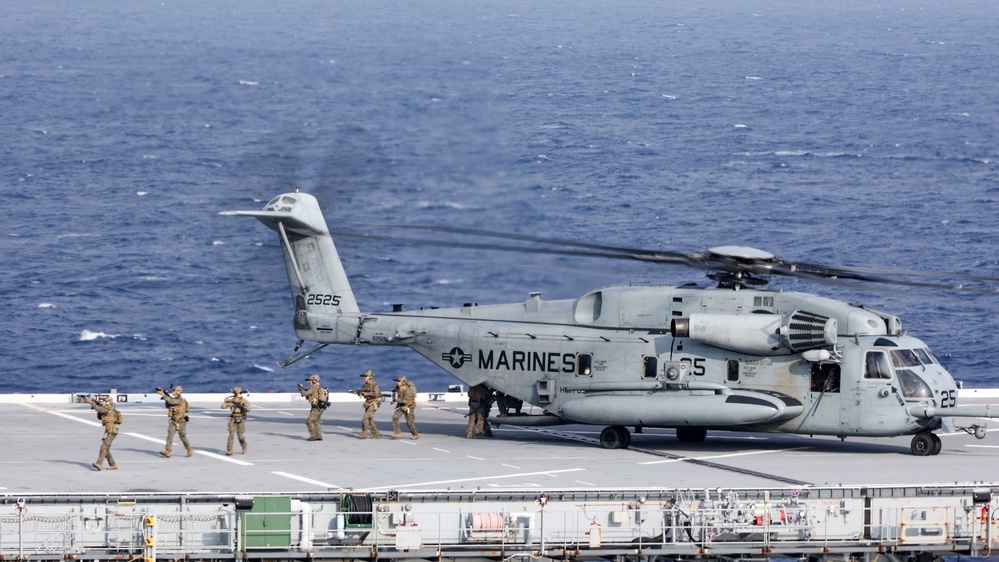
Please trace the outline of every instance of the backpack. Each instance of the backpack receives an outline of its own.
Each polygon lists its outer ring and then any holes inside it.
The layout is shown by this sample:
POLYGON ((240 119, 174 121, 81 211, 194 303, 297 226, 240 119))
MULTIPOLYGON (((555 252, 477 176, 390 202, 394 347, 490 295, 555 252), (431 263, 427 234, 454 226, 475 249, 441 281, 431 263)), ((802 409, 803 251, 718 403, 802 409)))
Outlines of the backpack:
POLYGON ((113 420, 116 425, 121 424, 123 421, 123 417, 120 411, 116 409, 113 410, 114 415, 114 419, 113 420))
POLYGON ((330 406, 329 397, 329 393, 328 388, 319 388, 317 395, 317 406, 322 409, 325 409, 330 406))

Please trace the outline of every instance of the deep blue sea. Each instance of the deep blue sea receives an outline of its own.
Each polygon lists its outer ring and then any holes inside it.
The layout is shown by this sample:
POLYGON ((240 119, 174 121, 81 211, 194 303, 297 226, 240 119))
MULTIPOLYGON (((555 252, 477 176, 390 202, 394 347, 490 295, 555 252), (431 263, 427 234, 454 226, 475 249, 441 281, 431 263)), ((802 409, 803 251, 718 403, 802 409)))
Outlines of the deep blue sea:
MULTIPOLYGON (((359 229, 386 222, 447 224, 651 249, 694 250, 729 244, 756 246, 789 260, 999 275, 999 2, 868 0, 793 2, 762 0, 547 1, 369 0, 95 2, 6 0, 0 25, 0 392, 146 391, 177 382, 190 391, 222 391, 238 384, 252 392, 291 391, 311 371, 336 391, 354 387, 362 370, 372 368, 383 381, 406 373, 425 391, 457 382, 409 349, 330 347, 285 370, 277 366, 295 344, 290 294, 277 236, 254 220, 218 216, 218 210, 255 208, 297 185, 319 197, 332 228, 359 229)), ((514 302, 540 290, 545 299, 574 298, 605 283, 709 283, 699 271, 637 263, 452 249, 344 238, 337 244, 363 310, 514 302)), ((999 387, 999 296, 910 288, 862 289, 782 280, 777 288, 812 292, 898 314, 910 333, 925 340, 967 387, 999 387)))

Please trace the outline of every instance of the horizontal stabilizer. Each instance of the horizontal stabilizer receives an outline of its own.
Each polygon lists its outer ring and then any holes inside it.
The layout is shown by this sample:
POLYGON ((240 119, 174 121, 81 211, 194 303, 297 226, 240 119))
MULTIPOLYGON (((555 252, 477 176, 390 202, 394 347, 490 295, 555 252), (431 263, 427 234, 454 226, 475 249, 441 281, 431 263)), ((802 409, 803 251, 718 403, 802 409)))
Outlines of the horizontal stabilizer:
POLYGON ((218 214, 225 216, 250 216, 256 218, 273 230, 280 231, 279 223, 284 225, 285 230, 305 236, 315 236, 328 234, 328 229, 317 200, 312 195, 296 192, 291 192, 280 195, 271 200, 263 210, 245 210, 223 211, 218 214))
POLYGON ((284 223, 286 230, 304 235, 320 235, 325 233, 315 225, 299 220, 290 213, 269 211, 224 211, 218 214, 229 216, 251 216, 257 218, 271 229, 278 230, 277 222, 284 223))

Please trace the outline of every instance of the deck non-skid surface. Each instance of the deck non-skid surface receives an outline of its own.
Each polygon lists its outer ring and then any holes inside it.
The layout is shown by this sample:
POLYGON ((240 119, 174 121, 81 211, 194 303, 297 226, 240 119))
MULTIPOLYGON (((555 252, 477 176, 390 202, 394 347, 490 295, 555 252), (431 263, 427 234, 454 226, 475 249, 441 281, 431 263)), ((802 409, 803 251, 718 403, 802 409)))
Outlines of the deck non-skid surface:
POLYGON ((111 450, 120 470, 96 472, 90 464, 96 460, 103 430, 87 404, 6 403, 0 411, 0 492, 7 494, 183 492, 249 493, 339 490, 540 489, 749 487, 753 486, 943 484, 995 481, 999 462, 999 434, 991 433, 982 441, 964 433, 942 434, 943 450, 938 456, 918 457, 909 454, 910 437, 846 439, 754 433, 710 432, 707 440, 699 444, 678 443, 672 430, 647 429, 634 435, 630 449, 606 450, 596 445, 601 427, 575 425, 528 429, 505 425, 494 429, 494 439, 465 439, 465 418, 460 405, 438 407, 426 402, 416 410, 420 440, 411 441, 403 423, 403 439, 391 440, 391 406, 382 407, 375 418, 384 438, 359 440, 361 404, 337 404, 323 416, 324 441, 308 442, 305 421, 307 406, 300 403, 255 405, 247 424, 248 453, 225 456, 227 416, 217 403, 192 402, 188 434, 195 452, 189 459, 178 441, 172 458, 161 457, 168 423, 163 406, 153 403, 119 405, 125 421, 111 450))

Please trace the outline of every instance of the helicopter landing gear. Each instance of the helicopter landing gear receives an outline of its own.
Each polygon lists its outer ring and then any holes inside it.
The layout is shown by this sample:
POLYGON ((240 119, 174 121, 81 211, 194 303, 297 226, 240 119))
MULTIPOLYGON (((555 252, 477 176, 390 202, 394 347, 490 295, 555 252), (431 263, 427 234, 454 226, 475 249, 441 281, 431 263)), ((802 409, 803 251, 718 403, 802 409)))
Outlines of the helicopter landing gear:
POLYGON ((927 432, 914 435, 910 447, 912 454, 918 456, 930 456, 939 454, 942 448, 942 443, 940 437, 933 433, 927 432))
POLYGON ((676 430, 676 438, 682 443, 698 443, 703 442, 706 438, 707 433, 706 429, 701 428, 679 427, 676 430))
POLYGON ((631 442, 631 434, 624 426, 609 426, 602 430, 600 436, 600 443, 603 448, 610 449, 626 448, 630 446, 631 442))

